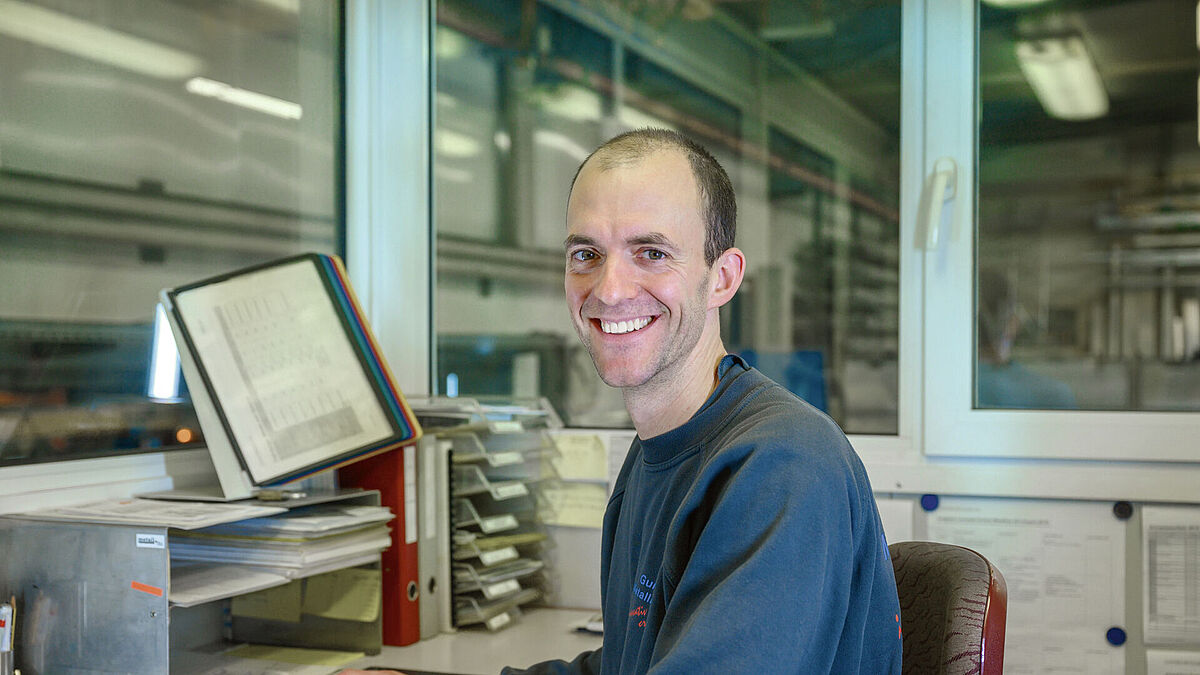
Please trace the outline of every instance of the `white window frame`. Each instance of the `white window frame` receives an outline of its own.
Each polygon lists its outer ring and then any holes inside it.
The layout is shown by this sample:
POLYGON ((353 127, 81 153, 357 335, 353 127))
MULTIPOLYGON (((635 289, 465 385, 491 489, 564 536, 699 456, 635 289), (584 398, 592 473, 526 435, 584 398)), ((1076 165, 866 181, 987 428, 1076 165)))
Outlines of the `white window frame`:
POLYGON ((958 173, 956 196, 946 207, 942 225, 951 229, 936 248, 922 253, 924 274, 925 422, 924 453, 930 461, 907 472, 924 485, 945 482, 975 494, 994 494, 1197 501, 1200 465, 1183 463, 1200 460, 1200 413, 986 410, 973 408, 974 371, 976 174, 978 145, 977 122, 977 6, 973 3, 930 2, 928 7, 926 60, 929 97, 925 104, 924 176, 930 175, 938 158, 953 157, 958 173), (966 465, 937 459, 976 458, 983 460, 966 465), (928 474, 931 469, 942 471, 945 481, 928 474), (1013 458, 1040 461, 1012 463, 1013 458))
POLYGON ((922 260, 919 252, 912 246, 923 165, 923 143, 926 111, 921 104, 925 97, 924 64, 925 13, 923 0, 903 0, 901 15, 901 121, 900 154, 899 316, 898 415, 896 435, 872 435, 850 434, 850 441, 867 466, 874 482, 896 483, 887 473, 874 470, 877 465, 919 462, 922 432, 922 381, 923 361, 922 338, 922 260))
POLYGON ((409 2, 401 0, 346 0, 346 188, 347 268, 360 302, 401 391, 408 397, 429 395, 435 371, 433 356, 434 249, 432 236, 431 163, 432 98, 434 82, 432 54, 433 2, 409 2))

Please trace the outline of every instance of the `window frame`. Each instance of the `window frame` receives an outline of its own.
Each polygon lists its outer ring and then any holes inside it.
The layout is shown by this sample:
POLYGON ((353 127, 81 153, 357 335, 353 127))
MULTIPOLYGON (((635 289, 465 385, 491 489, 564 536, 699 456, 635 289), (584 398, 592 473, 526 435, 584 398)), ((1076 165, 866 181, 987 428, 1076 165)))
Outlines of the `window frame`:
POLYGON ((435 242, 432 236, 433 222, 431 143, 433 124, 434 63, 432 48, 435 15, 431 3, 389 2, 385 0, 347 0, 345 7, 346 45, 346 264, 361 307, 370 322, 390 370, 402 392, 409 397, 429 395, 436 377, 433 315, 435 242))
POLYGON ((931 37, 926 53, 931 95, 926 107, 924 176, 930 175, 938 158, 951 156, 957 164, 957 195, 943 214, 943 228, 949 223, 951 233, 935 248, 924 253, 925 350, 929 353, 925 374, 925 455, 936 457, 1008 458, 1164 462, 1200 460, 1200 413, 1121 411, 1010 410, 974 409, 976 241, 978 206, 978 5, 974 3, 931 3, 928 23, 931 37))

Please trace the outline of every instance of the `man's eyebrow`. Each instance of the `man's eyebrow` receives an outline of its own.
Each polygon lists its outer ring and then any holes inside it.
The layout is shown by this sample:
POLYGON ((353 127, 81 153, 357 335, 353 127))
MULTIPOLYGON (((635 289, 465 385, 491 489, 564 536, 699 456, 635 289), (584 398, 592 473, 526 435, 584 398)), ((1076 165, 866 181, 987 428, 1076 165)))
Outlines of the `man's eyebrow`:
POLYGON ((676 248, 671 239, 665 235, 657 232, 652 232, 646 234, 640 235, 627 239, 627 244, 632 245, 654 245, 674 249, 676 248))
POLYGON ((575 246, 596 246, 596 241, 592 238, 587 236, 575 234, 571 234, 564 240, 564 249, 569 249, 575 246))
MULTIPOLYGON (((675 249, 675 245, 669 237, 656 231, 627 238, 626 244, 631 246, 652 245, 666 248, 675 249)), ((564 240, 564 249, 569 249, 576 246, 589 246, 594 247, 598 246, 595 239, 586 235, 572 234, 564 240)))

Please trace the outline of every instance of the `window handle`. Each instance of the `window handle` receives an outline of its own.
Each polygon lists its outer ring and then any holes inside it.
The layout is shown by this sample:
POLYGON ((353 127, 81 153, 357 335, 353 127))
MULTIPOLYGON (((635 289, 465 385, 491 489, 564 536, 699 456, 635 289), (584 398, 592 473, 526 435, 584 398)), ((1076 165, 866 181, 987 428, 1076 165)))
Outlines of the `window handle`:
MULTIPOLYGON (((941 225, 943 207, 946 202, 954 200, 957 190, 957 165, 951 157, 941 157, 934 164, 933 170, 927 177, 920 200, 918 213, 917 246, 926 250, 933 250, 937 248, 942 238, 941 225)), ((952 215, 951 230, 954 235, 956 229, 952 215)))

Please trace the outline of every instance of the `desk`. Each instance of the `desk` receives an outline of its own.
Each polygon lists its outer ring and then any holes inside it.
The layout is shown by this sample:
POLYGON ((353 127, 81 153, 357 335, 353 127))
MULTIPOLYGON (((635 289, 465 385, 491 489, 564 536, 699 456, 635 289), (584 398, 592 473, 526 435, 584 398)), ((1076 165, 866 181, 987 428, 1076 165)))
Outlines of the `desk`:
POLYGON ((540 608, 534 608, 527 611, 518 623, 498 632, 462 631, 452 634, 444 634, 404 647, 384 646, 381 655, 363 658, 349 667, 384 666, 469 675, 497 675, 502 667, 508 665, 523 667, 538 662, 556 658, 570 660, 583 651, 600 648, 603 639, 597 635, 574 632, 571 627, 586 620, 595 611, 540 608))

